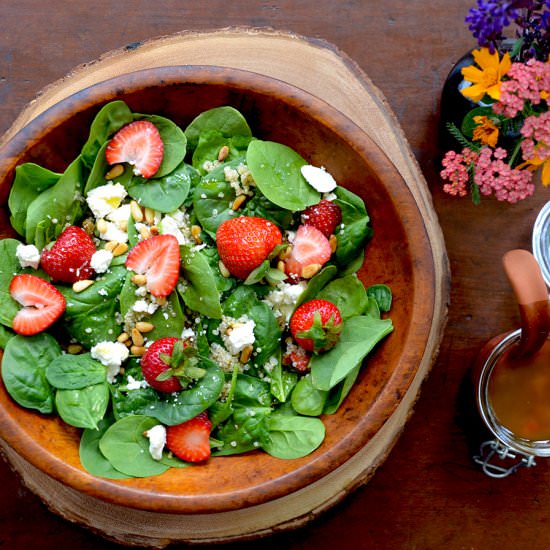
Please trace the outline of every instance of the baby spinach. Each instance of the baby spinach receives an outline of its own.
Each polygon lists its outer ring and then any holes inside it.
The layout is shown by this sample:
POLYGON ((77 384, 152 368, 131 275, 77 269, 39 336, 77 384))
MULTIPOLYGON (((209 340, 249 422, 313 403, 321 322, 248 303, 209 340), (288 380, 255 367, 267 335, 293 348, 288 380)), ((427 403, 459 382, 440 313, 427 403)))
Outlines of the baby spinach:
POLYGON ((15 172, 15 178, 11 188, 8 200, 8 205, 10 212, 10 222, 13 227, 20 235, 24 236, 28 209, 31 203, 44 191, 57 183, 61 175, 33 163, 26 163, 16 167, 15 172))
POLYGON ((293 212, 279 207, 275 204, 268 200, 258 188, 256 188, 252 197, 246 201, 244 207, 241 211, 243 216, 252 216, 264 218, 274 223, 284 229, 288 229, 294 221, 294 217, 293 212))
POLYGON ((279 143, 268 141, 256 140, 251 142, 247 150, 246 161, 255 183, 268 200, 282 208, 293 211, 302 211, 308 206, 318 203, 321 195, 306 182, 300 171, 301 166, 308 164, 301 156, 289 147, 279 143))
POLYGON ((332 349, 325 353, 313 356, 310 362, 311 367, 312 383, 318 389, 328 391, 346 377, 363 359, 381 339, 393 330, 393 325, 390 319, 383 320, 365 316, 357 316, 349 319, 345 322, 338 343, 332 349))
POLYGON ((314 451, 323 441, 325 436, 325 428, 323 422, 318 418, 307 417, 278 414, 273 414, 267 419, 267 424, 269 432, 269 437, 268 441, 263 443, 262 447, 266 452, 272 456, 283 459, 293 459, 302 457, 307 455, 314 451))
POLYGON ((384 312, 388 312, 391 308, 392 298, 392 294, 391 290, 387 285, 383 284, 378 284, 370 286, 367 290, 367 296, 374 298, 380 310, 384 312))
POLYGON ((125 125, 133 121, 133 115, 127 104, 120 100, 116 100, 109 103, 102 107, 95 117, 91 125, 89 136, 81 152, 82 159, 84 163, 88 168, 92 168, 99 151, 109 138, 113 134, 125 125))
POLYGON ((254 376, 250 376, 245 374, 238 374, 234 392, 233 400, 236 406, 244 407, 255 406, 267 407, 271 406, 272 400, 270 392, 270 387, 268 383, 254 376))
POLYGON ((326 300, 336 305, 339 310, 344 321, 350 318, 363 313, 367 306, 368 301, 367 292, 359 279, 354 274, 341 278, 335 279, 330 282, 317 294, 316 298, 326 300))
POLYGON ((46 333, 42 333, 28 337, 17 335, 10 339, 5 348, 2 360, 2 367, 1 372, 3 381, 10 396, 19 404, 24 407, 38 410, 43 413, 51 413, 53 409, 53 390, 46 379, 45 370, 52 360, 61 355, 61 349, 54 337, 46 333))
POLYGON ((55 398, 55 403, 58 414, 66 423, 75 427, 96 429, 100 420, 104 417, 109 401, 110 394, 107 382, 88 386, 81 389, 63 389, 57 390, 55 398))
POLYGON ((244 154, 252 138, 249 136, 236 136, 226 137, 221 132, 214 130, 209 130, 201 133, 198 144, 192 156, 192 165, 202 174, 207 172, 204 167, 205 162, 210 161, 216 161, 220 151, 225 145, 228 149, 228 155, 225 160, 225 162, 234 160, 244 154))
POLYGON ((64 354, 54 359, 46 368, 46 377, 49 383, 55 388, 72 390, 77 389, 81 389, 104 382, 106 378, 106 369, 104 365, 92 358, 89 353, 76 355, 64 354))
POLYGON ((149 440, 142 434, 159 423, 156 419, 141 415, 131 415, 117 421, 106 430, 99 443, 99 447, 101 452, 115 469, 129 476, 138 477, 145 477, 159 475, 166 471, 169 466, 154 460, 149 452, 149 440))
POLYGON ((134 114, 134 120, 145 120, 153 123, 158 130, 163 144, 163 158, 160 166, 155 174, 155 178, 160 178, 174 171, 182 162, 186 153, 187 139, 183 131, 173 122, 167 118, 156 115, 152 115, 134 114))
POLYGON ((64 328, 70 336, 88 348, 102 341, 115 339, 117 335, 121 332, 117 317, 118 306, 117 299, 121 291, 124 279, 126 275, 126 270, 124 266, 114 266, 107 273, 98 277, 92 286, 79 293, 73 291, 72 287, 58 286, 58 290, 63 294, 66 300, 66 309, 64 317, 64 328))
MULTIPOLYGON (((219 225, 224 221, 238 216, 238 213, 232 210, 231 206, 237 195, 229 183, 226 181, 223 169, 225 164, 216 168, 202 178, 193 193, 193 205, 194 211, 201 226, 210 236, 214 238, 219 225)), ((227 164, 232 167, 232 162, 227 164)))
POLYGON ((6 328, 2 325, 0 325, 0 349, 5 349, 6 346, 9 340, 15 336, 14 332, 6 328))
MULTIPOLYGON (((107 162, 105 152, 109 142, 105 142, 100 149, 98 153, 92 168, 87 178, 83 193, 86 195, 93 189, 107 184, 108 183, 105 176, 112 167, 107 162)), ((123 173, 115 179, 115 182, 127 187, 134 177, 132 165, 125 164, 123 173)))
POLYGON ((100 477, 111 479, 125 479, 131 477, 116 470, 100 451, 99 443, 105 432, 112 423, 112 420, 104 418, 98 422, 98 429, 85 429, 82 434, 79 449, 80 460, 83 467, 91 474, 100 477))
POLYGON ((201 357, 198 366, 206 370, 205 375, 195 383, 191 389, 170 394, 165 398, 137 408, 135 414, 145 414, 154 418, 166 425, 175 425, 186 421, 196 416, 209 407, 218 399, 224 383, 223 373, 216 363, 208 359, 201 357))
POLYGON ((312 383, 310 374, 308 374, 300 379, 294 388, 291 395, 291 402, 294 409, 298 414, 308 416, 318 416, 322 413, 327 397, 328 392, 315 388, 312 383))
POLYGON ((211 130, 218 132, 224 137, 241 136, 253 136, 247 122, 241 113, 231 106, 221 106, 205 111, 197 116, 187 127, 185 130, 189 150, 193 150, 198 146, 200 135, 211 130))
POLYGON ((82 214, 82 208, 80 200, 82 176, 83 172, 81 158, 77 157, 68 167, 56 183, 39 194, 29 205, 25 225, 25 235, 27 243, 34 243, 40 251, 47 244, 57 238, 67 224, 72 225, 82 214))
POLYGON ((197 171, 191 166, 182 161, 173 171, 162 177, 155 177, 151 179, 146 179, 139 177, 134 177, 131 181, 127 188, 129 195, 138 202, 141 206, 148 207, 160 212, 169 213, 178 209, 185 201, 189 192, 193 179, 198 180, 200 177, 197 171))
POLYGON ((276 354, 277 360, 276 364, 269 374, 270 380, 270 392, 281 403, 285 402, 298 381, 298 374, 295 372, 290 372, 282 367, 280 355, 281 355, 280 351, 276 354))
POLYGON ((15 239, 7 238, 0 240, 0 257, 2 260, 0 263, 0 303, 3 305, 0 308, 0 323, 11 328, 13 319, 21 307, 11 296, 9 290, 10 284, 15 274, 21 272, 21 267, 16 257, 16 251, 17 247, 20 243, 15 239))
POLYGON ((338 242, 335 255, 336 261, 340 266, 345 266, 357 258, 363 250, 367 241, 372 235, 372 230, 369 225, 370 218, 366 210, 363 200, 352 192, 340 186, 335 189, 335 193, 337 197, 334 202, 339 205, 342 213, 342 224, 336 229, 336 234, 338 242))
POLYGON ((300 305, 317 297, 318 293, 337 275, 338 269, 333 265, 327 265, 309 280, 306 288, 299 297, 296 303, 296 308, 300 306, 300 305))
POLYGON ((220 294, 217 287, 217 281, 213 271, 206 257, 200 251, 194 250, 191 246, 180 246, 181 268, 185 281, 183 287, 178 286, 178 289, 187 307, 192 310, 211 318, 220 319, 222 315, 222 311, 220 299, 220 294))
POLYGON ((356 367, 355 366, 343 380, 330 390, 323 410, 323 414, 335 414, 353 386, 359 373, 361 366, 360 362, 356 367))

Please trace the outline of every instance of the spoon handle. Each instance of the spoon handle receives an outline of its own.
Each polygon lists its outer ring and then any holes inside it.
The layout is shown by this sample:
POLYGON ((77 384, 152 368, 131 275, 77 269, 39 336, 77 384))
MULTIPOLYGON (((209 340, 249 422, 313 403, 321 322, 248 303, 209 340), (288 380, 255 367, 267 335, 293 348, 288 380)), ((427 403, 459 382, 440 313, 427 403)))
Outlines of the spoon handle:
POLYGON ((517 356, 526 356, 537 352, 542 346, 548 337, 550 330, 550 322, 548 290, 544 281, 540 267, 533 255, 526 250, 516 249, 506 253, 503 258, 503 266, 514 292, 519 307, 521 320, 521 335, 517 351, 517 356))

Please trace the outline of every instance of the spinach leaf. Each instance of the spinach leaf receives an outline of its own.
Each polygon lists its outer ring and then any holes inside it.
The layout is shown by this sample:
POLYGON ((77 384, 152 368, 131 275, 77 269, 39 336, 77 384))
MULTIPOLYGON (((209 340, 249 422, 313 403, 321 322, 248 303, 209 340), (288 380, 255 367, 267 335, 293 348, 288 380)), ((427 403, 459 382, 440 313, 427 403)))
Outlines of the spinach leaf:
POLYGON ((300 379, 294 388, 291 395, 291 403, 294 409, 298 414, 308 416, 319 416, 322 412, 329 392, 321 390, 314 387, 311 380, 311 375, 308 374, 300 379))
POLYGON ((2 258, 0 265, 0 323, 11 328, 13 319, 20 309, 19 305, 11 296, 9 289, 13 277, 21 271, 21 267, 16 257, 16 248, 21 243, 13 238, 0 239, 0 258, 2 258))
POLYGON ((57 183, 61 175, 33 163, 26 163, 16 167, 15 172, 15 177, 8 200, 8 204, 11 215, 10 220, 12 226, 20 235, 24 236, 28 208, 33 201, 44 191, 57 183))
POLYGON ((333 414, 337 411, 354 384, 360 371, 361 363, 359 363, 356 367, 352 369, 346 377, 330 391, 323 410, 323 414, 333 414))
POLYGON ((392 294, 391 290, 387 285, 383 284, 378 284, 370 286, 367 290, 367 295, 375 299, 378 306, 380 310, 384 312, 388 312, 391 308, 392 298, 392 294))
POLYGON ((266 452, 272 456, 283 459, 293 459, 302 457, 307 455, 314 451, 323 441, 325 436, 325 427, 321 420, 317 418, 274 414, 268 419, 269 437, 268 441, 261 446, 266 452))
POLYGON ((205 375, 195 383, 191 389, 168 395, 165 400, 160 400, 138 408, 134 412, 138 414, 144 414, 155 418, 165 425, 175 425, 191 419, 210 407, 218 398, 223 387, 224 381, 223 373, 216 363, 208 359, 201 357, 198 366, 206 370, 205 375))
POLYGON ((362 199, 350 191, 340 186, 335 191, 337 198, 334 202, 340 206, 342 214, 342 223, 336 231, 337 241, 337 247, 335 255, 336 262, 343 267, 357 259, 363 251, 367 241, 372 235, 372 230, 369 225, 370 217, 369 217, 362 199))
POLYGON ((222 315, 222 311, 220 299, 220 294, 217 287, 217 280, 207 258, 203 256, 202 251, 195 251, 191 246, 180 246, 181 268, 185 281, 184 285, 178 285, 178 289, 187 307, 192 310, 211 318, 221 319, 222 315))
POLYGON ((282 208, 293 211, 300 211, 311 205, 319 203, 320 194, 306 182, 300 171, 301 166, 308 164, 300 155, 290 148, 282 144, 268 141, 255 140, 251 142, 247 150, 246 161, 256 185, 267 199, 282 208))
POLYGON ((231 206, 237 194, 226 179, 223 170, 224 166, 236 166, 239 164, 229 163, 228 164, 219 166, 203 177, 193 192, 193 203, 194 211, 200 224, 204 231, 214 238, 219 225, 224 221, 239 216, 238 212, 232 210, 231 206))
POLYGON ((113 134, 125 125, 133 121, 133 115, 126 103, 120 100, 116 100, 109 103, 102 107, 95 117, 91 125, 88 139, 82 149, 81 154, 83 162, 88 168, 92 168, 99 151, 112 134, 113 134))
POLYGON ((227 137, 217 130, 208 130, 201 133, 198 144, 192 156, 192 164, 201 174, 205 174, 207 171, 204 167, 205 162, 210 161, 216 161, 220 151, 224 145, 228 147, 229 153, 224 162, 231 161, 242 156, 245 152, 252 138, 249 136, 238 136, 227 137))
POLYGON ((363 314, 380 320, 381 314, 380 309, 378 303, 374 297, 368 295, 368 302, 363 314))
POLYGON ((233 107, 227 106, 221 106, 205 111, 197 116, 187 127, 185 130, 189 150, 194 150, 197 146, 199 142, 199 138, 201 134, 210 130, 215 130, 225 137, 240 136, 252 136, 252 133, 245 119, 241 113, 233 107))
POLYGON ((133 307, 138 300, 143 300, 135 292, 138 287, 131 280, 133 273, 127 272, 125 281, 120 294, 120 312, 125 322, 132 324, 137 320, 144 320, 153 324, 155 328, 151 332, 147 333, 147 340, 152 341, 165 337, 176 336, 180 335, 184 327, 185 319, 177 293, 173 292, 168 297, 166 305, 158 307, 153 314, 133 312, 133 307))
POLYGON ((310 361, 313 386, 321 390, 329 390, 345 378, 382 338, 393 330, 393 325, 390 319, 383 320, 365 316, 355 316, 346 321, 338 342, 332 349, 322 354, 314 355, 310 361))
POLYGON ((172 121, 166 118, 156 115, 150 115, 134 114, 134 120, 146 120, 154 124, 158 130, 164 147, 163 152, 163 158, 160 166, 158 170, 155 174, 155 178, 160 178, 174 171, 183 160, 186 153, 187 139, 183 131, 172 121))
POLYGON ((6 328, 2 325, 0 325, 0 349, 5 349, 6 346, 9 340, 15 336, 14 332, 6 328))
POLYGON ((15 401, 23 407, 35 409, 43 413, 51 413, 53 409, 53 390, 46 380, 45 370, 49 363, 61 354, 61 349, 55 338, 46 333, 41 333, 34 336, 25 337, 20 335, 15 336, 9 340, 4 351, 1 370, 2 378, 8 392, 15 401))
POLYGON ((63 174, 55 184, 42 192, 28 206, 25 228, 26 242, 35 244, 39 250, 59 236, 66 224, 72 225, 82 214, 82 207, 80 199, 82 189, 83 169, 81 158, 77 157, 67 168, 63 174))
POLYGON ((117 420, 126 416, 136 414, 136 411, 145 411, 151 405, 155 404, 160 401, 159 395, 152 387, 148 387, 130 390, 126 390, 121 387, 122 383, 111 385, 113 411, 114 415, 117 420))
POLYGON ((329 265, 324 267, 315 275, 309 281, 306 288, 299 297, 296 304, 296 308, 302 304, 315 298, 321 290, 323 288, 337 275, 338 271, 336 267, 332 265, 329 265))
POLYGON ((270 390, 272 395, 280 402, 285 402, 298 381, 298 374, 294 372, 291 372, 283 368, 281 363, 280 350, 276 356, 277 361, 274 367, 269 374, 270 378, 270 390))
POLYGON ((99 443, 100 451, 112 465, 115 469, 129 476, 138 477, 145 477, 158 475, 163 473, 170 467, 153 459, 149 451, 149 441, 143 433, 159 423, 156 419, 142 415, 135 415, 125 417, 117 421, 107 429, 99 443))
POLYGON ((258 448, 263 444, 267 444, 268 437, 267 420, 271 413, 270 407, 252 406, 247 407, 238 407, 231 418, 222 426, 216 431, 216 437, 224 443, 222 447, 213 454, 216 456, 226 456, 243 453, 258 448))
POLYGON ((233 399, 235 406, 244 407, 270 407, 272 400, 270 391, 270 387, 268 383, 253 376, 242 374, 238 374, 233 399))
POLYGON ((98 429, 85 429, 82 435, 79 448, 79 455, 82 466, 91 474, 100 477, 111 479, 125 479, 131 477, 120 472, 114 468, 101 452, 99 448, 99 443, 105 432, 112 423, 109 419, 102 419, 98 424, 98 429))
POLYGON ((239 286, 226 300, 223 306, 223 311, 225 315, 238 319, 243 316, 253 320, 255 324, 254 330, 255 340, 254 346, 255 350, 254 360, 254 364, 258 365, 262 365, 272 356, 276 354, 280 346, 281 330, 272 310, 269 305, 262 301, 258 300, 253 289, 245 286, 239 286))
POLYGON ((339 310, 344 321, 354 316, 362 314, 366 308, 368 303, 367 291, 355 274, 341 278, 335 279, 329 283, 317 294, 317 298, 326 300, 336 305, 339 310))
POLYGON ((126 274, 125 266, 112 266, 108 272, 97 278, 93 285, 79 293, 74 292, 72 287, 57 286, 58 290, 64 295, 67 304, 64 316, 64 328, 70 336, 88 348, 102 341, 115 339, 121 330, 117 318, 118 304, 117 299, 121 291, 126 274))
POLYGON ((46 368, 46 377, 49 383, 54 387, 60 389, 81 389, 104 382, 106 378, 106 368, 99 362, 92 358, 89 353, 85 353, 77 355, 64 354, 54 359, 46 368))
POLYGON ((250 199, 246 201, 244 208, 241 211, 242 215, 260 217, 268 220, 274 223, 284 229, 288 229, 294 221, 294 217, 293 212, 279 207, 275 204, 267 199, 258 188, 256 188, 254 194, 250 199))
POLYGON ((235 287, 237 283, 235 277, 225 277, 220 273, 219 265, 220 257, 216 247, 215 246, 202 249, 201 252, 202 256, 208 261, 211 273, 212 273, 215 279, 217 288, 220 293, 228 292, 235 287))
POLYGON ((81 428, 97 429, 99 421, 104 417, 109 402, 110 392, 106 381, 102 383, 88 386, 81 389, 63 389, 57 390, 55 398, 55 403, 58 414, 67 424, 81 428))
POLYGON ((147 179, 140 177, 134 177, 127 188, 128 194, 142 206, 151 208, 157 211, 165 213, 170 213, 177 209, 183 204, 187 197, 193 180, 198 180, 200 177, 199 173, 191 166, 182 161, 173 171, 162 177, 155 177, 151 179, 147 179))
MULTIPOLYGON (((98 153, 90 173, 85 184, 84 193, 86 196, 93 189, 107 184, 108 182, 105 177, 105 176, 111 168, 107 161, 105 152, 109 142, 105 142, 100 149, 98 153)), ((133 172, 133 168, 130 164, 125 164, 123 173, 114 180, 117 182, 126 187, 128 187, 134 176, 133 172)))

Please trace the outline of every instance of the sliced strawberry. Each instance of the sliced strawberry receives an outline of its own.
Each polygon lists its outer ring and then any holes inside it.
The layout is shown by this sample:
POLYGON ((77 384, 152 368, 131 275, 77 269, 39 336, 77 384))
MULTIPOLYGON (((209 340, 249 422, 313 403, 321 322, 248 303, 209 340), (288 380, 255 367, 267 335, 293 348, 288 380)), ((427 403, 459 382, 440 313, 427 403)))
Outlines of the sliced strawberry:
POLYGON ((305 225, 313 226, 320 230, 327 238, 332 234, 333 234, 337 226, 341 223, 342 215, 340 207, 334 202, 324 199, 317 204, 310 206, 304 210, 301 216, 302 223, 305 225))
POLYGON ((167 426, 166 445, 169 450, 181 459, 188 462, 202 462, 206 460, 210 457, 211 453, 209 438, 212 425, 205 411, 195 417, 183 423, 173 426, 167 426))
POLYGON ((95 272, 90 264, 92 256, 96 251, 96 247, 91 237, 82 229, 76 226, 69 226, 64 230, 50 249, 43 249, 41 256, 41 265, 44 271, 54 280, 69 283, 73 283, 80 280, 88 279, 93 276, 95 272))
POLYGON ((178 281, 180 266, 180 254, 178 241, 173 235, 165 234, 151 237, 140 242, 129 252, 125 264, 127 268, 139 274, 145 274, 147 279, 146 287, 151 294, 158 297, 168 296, 175 288, 178 281))
POLYGON ((301 225, 297 230, 289 257, 285 261, 285 272, 294 280, 305 276, 304 269, 313 266, 322 266, 329 260, 332 253, 330 245, 328 240, 319 229, 308 225, 301 225))
POLYGON ((221 261, 231 274, 241 279, 246 279, 250 273, 264 262, 276 246, 282 243, 282 234, 278 227, 271 222, 263 218, 247 216, 242 216, 224 221, 219 227, 216 234, 217 246, 221 261))
POLYGON ((310 355, 302 348, 295 346, 297 350, 292 350, 285 354, 282 358, 282 364, 289 366, 295 370, 300 373, 304 373, 310 371, 309 361, 310 363, 310 355))
POLYGON ((53 285, 38 277, 28 274, 21 274, 14 277, 10 284, 9 291, 12 298, 24 307, 18 312, 13 320, 12 327, 15 332, 27 336, 37 334, 52 325, 63 313, 66 307, 66 302, 64 297, 53 285))
POLYGON ((338 307, 329 301, 321 299, 316 299, 306 302, 298 307, 292 316, 290 322, 290 331, 297 344, 305 350, 316 352, 326 351, 334 346, 338 340, 343 327, 343 321, 338 307))
POLYGON ((134 172, 138 175, 149 178, 156 174, 163 160, 164 146, 159 132, 155 125, 149 121, 139 120, 128 124, 121 128, 112 138, 106 148, 106 159, 109 165, 126 162, 134 166, 134 172))

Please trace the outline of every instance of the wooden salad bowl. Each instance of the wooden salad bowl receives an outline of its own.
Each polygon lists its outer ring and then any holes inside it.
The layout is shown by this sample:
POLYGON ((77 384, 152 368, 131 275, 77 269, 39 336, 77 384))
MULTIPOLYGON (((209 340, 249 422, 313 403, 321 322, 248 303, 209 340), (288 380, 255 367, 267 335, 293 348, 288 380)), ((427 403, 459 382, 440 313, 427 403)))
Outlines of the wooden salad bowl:
MULTIPOLYGON (((308 457, 284 461, 259 451, 237 456, 211 458, 205 465, 171 470, 157 477, 116 481, 94 477, 81 468, 78 451, 80 430, 67 426, 58 418, 23 409, 12 400, 0 382, 0 440, 9 458, 29 464, 29 469, 102 506, 122 507, 146 514, 177 514, 194 516, 224 514, 275 502, 306 489, 339 469, 371 443, 396 410, 415 377, 427 345, 432 325, 443 321, 434 317, 436 282, 434 256, 421 210, 401 175, 376 144, 348 118, 322 100, 281 81, 247 71, 211 66, 173 66, 142 70, 96 84, 65 99, 43 112, 17 133, 0 149, 0 172, 1 236, 13 236, 6 204, 16 165, 30 161, 60 172, 75 158, 87 137, 91 121, 101 106, 114 99, 123 99, 134 112, 164 115, 184 128, 198 113, 216 106, 231 105, 243 112, 255 136, 289 145, 312 164, 326 167, 339 183, 364 199, 375 235, 367 245, 365 262, 358 274, 365 286, 383 282, 392 288, 393 303, 390 315, 395 330, 369 355, 353 389, 337 413, 323 417, 327 434, 324 443, 308 457)), ((201 538, 182 535, 180 540, 201 538)))

